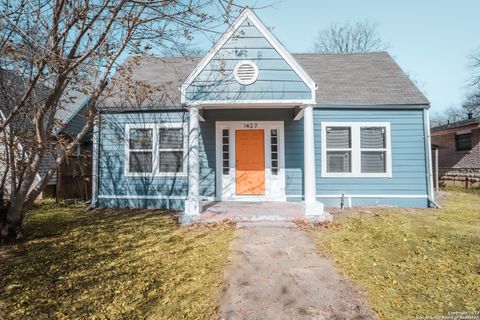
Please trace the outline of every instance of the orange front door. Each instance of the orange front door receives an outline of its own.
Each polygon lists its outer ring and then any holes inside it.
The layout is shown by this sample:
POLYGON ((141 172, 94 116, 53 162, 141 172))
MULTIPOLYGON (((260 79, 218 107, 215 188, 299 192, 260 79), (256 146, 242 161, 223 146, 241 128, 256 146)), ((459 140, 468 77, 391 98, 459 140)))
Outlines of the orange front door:
POLYGON ((236 150, 236 195, 263 195, 265 192, 265 172, 264 149, 264 130, 237 130, 235 134, 236 150))

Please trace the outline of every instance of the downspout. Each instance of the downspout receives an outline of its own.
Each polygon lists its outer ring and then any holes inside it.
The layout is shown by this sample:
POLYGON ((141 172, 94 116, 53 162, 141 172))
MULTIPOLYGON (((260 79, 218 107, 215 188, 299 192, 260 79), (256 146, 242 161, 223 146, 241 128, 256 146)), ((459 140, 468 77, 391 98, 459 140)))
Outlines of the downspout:
POLYGON ((99 159, 98 159, 100 143, 100 125, 101 117, 99 114, 95 120, 93 131, 93 135, 92 158, 92 198, 91 203, 87 209, 88 210, 95 208, 97 206, 98 198, 98 175, 99 159))
POLYGON ((429 205, 432 205, 437 208, 441 208, 441 206, 435 201, 433 185, 433 174, 431 154, 431 135, 430 130, 429 113, 428 108, 424 108, 423 111, 424 124, 425 138, 426 160, 426 165, 427 177, 426 175, 428 202, 429 200, 429 205))

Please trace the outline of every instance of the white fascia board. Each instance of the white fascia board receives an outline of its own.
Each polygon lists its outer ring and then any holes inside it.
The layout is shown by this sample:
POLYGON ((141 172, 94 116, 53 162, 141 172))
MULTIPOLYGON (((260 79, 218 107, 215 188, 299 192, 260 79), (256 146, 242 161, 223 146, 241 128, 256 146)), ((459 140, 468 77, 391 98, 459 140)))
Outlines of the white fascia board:
POLYGON ((226 100, 211 100, 201 101, 189 103, 189 106, 200 107, 204 108, 210 106, 243 106, 250 105, 262 107, 270 105, 275 106, 281 105, 288 106, 293 107, 291 106, 306 105, 313 105, 314 103, 310 100, 300 99, 295 100, 240 100, 236 101, 226 100))
POLYGON ((306 104, 315 104, 315 97, 316 86, 314 81, 310 77, 296 61, 286 49, 273 35, 250 8, 245 8, 232 24, 202 59, 197 66, 189 75, 181 86, 181 103, 186 105, 186 89, 203 70, 206 66, 248 17, 253 24, 294 71, 310 89, 312 94, 311 98, 306 104))

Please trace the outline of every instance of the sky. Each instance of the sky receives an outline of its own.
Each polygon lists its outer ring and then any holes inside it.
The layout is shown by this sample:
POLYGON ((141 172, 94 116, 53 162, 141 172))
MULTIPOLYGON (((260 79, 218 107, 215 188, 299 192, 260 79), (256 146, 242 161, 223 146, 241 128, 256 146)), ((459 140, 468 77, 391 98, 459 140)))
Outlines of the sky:
MULTIPOLYGON (((469 65, 469 57, 476 48, 480 49, 480 0, 317 0, 303 0, 261 1, 237 0, 237 3, 257 8, 256 13, 268 27, 273 27, 273 33, 291 53, 310 52, 318 31, 327 28, 331 23, 355 22, 367 19, 375 23, 383 40, 389 44, 388 51, 402 68, 418 82, 420 88, 431 102, 431 112, 440 113, 449 107, 461 105, 469 86, 472 75, 469 65)), ((207 51, 212 43, 206 39, 197 38, 194 45, 207 51)))

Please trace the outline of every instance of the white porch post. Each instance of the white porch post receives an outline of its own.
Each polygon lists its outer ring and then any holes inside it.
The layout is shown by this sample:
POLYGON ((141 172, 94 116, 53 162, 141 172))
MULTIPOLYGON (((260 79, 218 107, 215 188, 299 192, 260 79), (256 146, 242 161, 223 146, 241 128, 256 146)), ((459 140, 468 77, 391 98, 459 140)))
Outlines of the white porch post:
POLYGON ((324 215, 324 207, 322 203, 316 200, 316 179, 315 156, 314 131, 313 111, 313 106, 309 105, 304 107, 304 187, 305 215, 324 215))
POLYGON ((188 197, 185 206, 185 215, 198 215, 201 211, 201 207, 199 193, 199 179, 200 175, 199 156, 199 109, 195 106, 191 106, 189 109, 189 125, 188 158, 188 197))

